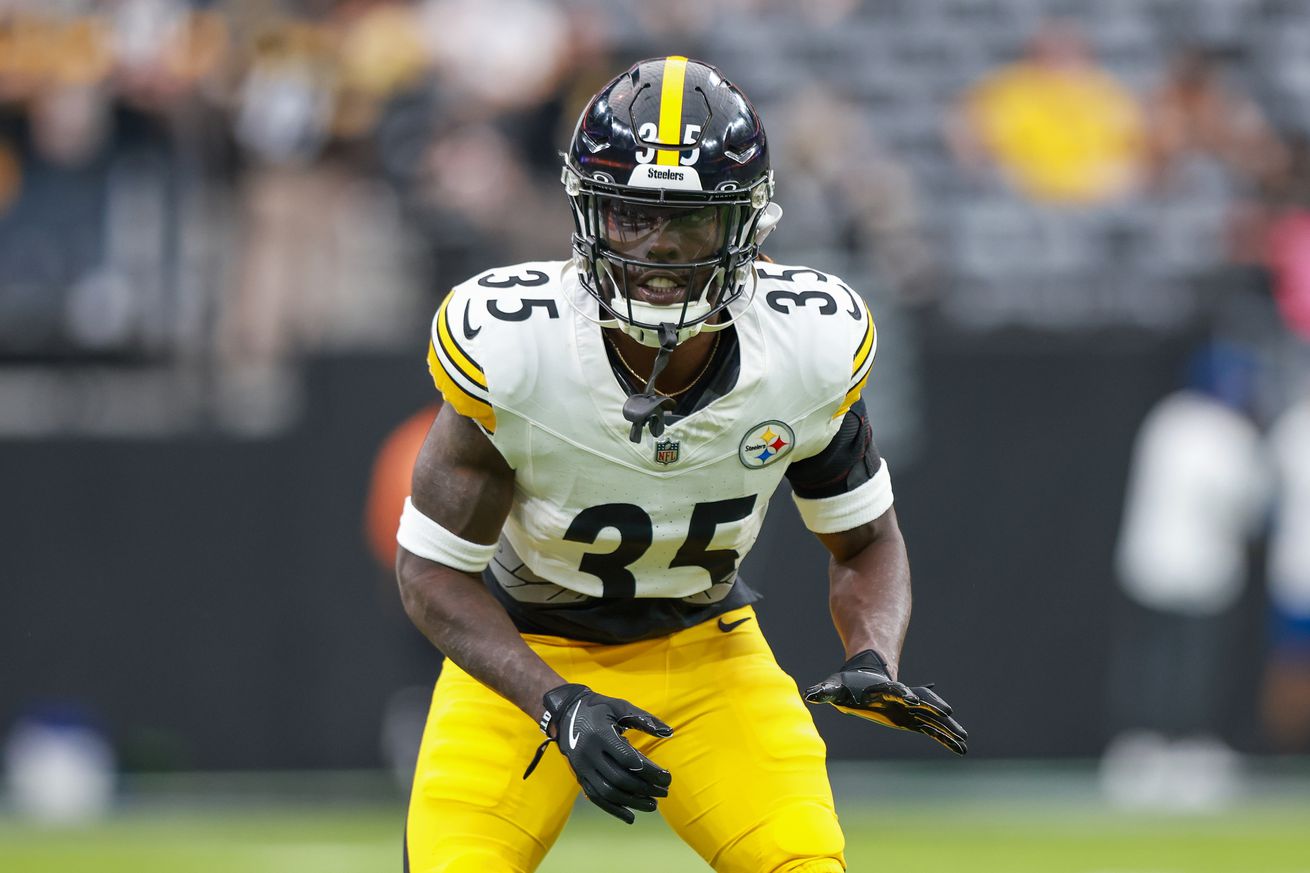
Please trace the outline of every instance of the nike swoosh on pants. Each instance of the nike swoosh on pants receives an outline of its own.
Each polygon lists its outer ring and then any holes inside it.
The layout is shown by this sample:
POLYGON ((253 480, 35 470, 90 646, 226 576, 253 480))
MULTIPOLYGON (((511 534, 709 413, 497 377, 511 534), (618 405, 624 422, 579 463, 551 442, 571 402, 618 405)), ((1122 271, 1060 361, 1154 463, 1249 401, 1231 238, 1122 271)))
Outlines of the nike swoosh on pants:
POLYGON ((729 632, 739 626, 751 620, 751 616, 747 616, 732 622, 726 622, 722 617, 718 619, 718 628, 724 632, 729 632))

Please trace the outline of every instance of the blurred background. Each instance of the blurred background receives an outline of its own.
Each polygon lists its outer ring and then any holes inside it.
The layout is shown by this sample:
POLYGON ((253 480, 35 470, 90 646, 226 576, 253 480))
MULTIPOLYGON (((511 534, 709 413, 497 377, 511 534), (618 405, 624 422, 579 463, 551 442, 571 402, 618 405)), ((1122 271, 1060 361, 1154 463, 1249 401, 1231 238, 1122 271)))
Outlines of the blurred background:
MULTIPOLYGON (((968 761, 943 761, 936 746, 819 711, 856 871, 891 862, 910 870, 1306 870, 1310 850, 1310 460, 1310 4, 1301 0, 616 0, 104 0, 0 0, 0 733, 6 782, 0 814, 0 868, 17 871, 398 870, 405 787, 439 657, 404 618, 389 567, 408 471, 437 399, 423 364, 429 319, 449 286, 498 263, 567 257, 570 227, 557 156, 586 98, 636 59, 678 53, 715 63, 755 101, 769 132, 783 222, 766 247, 773 259, 836 272, 867 296, 880 329, 879 359, 866 393, 878 442, 896 475, 897 506, 914 565, 916 608, 903 663, 908 678, 936 681, 972 734, 968 761)), ((744 572, 766 595, 760 618, 784 667, 806 685, 829 671, 841 652, 827 615, 824 553, 781 498, 744 572)), ((608 838, 645 848, 627 870, 700 869, 656 819, 626 832, 583 811, 543 870, 577 869, 608 838)))

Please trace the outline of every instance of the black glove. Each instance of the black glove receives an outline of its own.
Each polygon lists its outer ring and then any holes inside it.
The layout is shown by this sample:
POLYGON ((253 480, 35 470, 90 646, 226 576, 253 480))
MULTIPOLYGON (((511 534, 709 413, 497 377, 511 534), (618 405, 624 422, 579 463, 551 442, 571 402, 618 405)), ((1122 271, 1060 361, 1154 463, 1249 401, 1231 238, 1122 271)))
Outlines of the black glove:
POLYGON ((630 824, 636 819, 631 809, 649 812, 656 810, 656 798, 667 796, 671 778, 668 772, 640 753, 621 735, 625 729, 634 728, 661 738, 672 736, 672 729, 657 718, 624 700, 601 695, 581 684, 566 684, 547 692, 542 699, 546 709, 540 725, 547 736, 524 774, 525 779, 530 775, 550 742, 557 742, 588 799, 607 812, 630 824))
POLYGON ((932 690, 932 685, 909 687, 890 678, 886 662, 874 650, 867 650, 850 658, 841 669, 805 692, 805 699, 811 703, 830 703, 840 711, 898 729, 920 732, 930 737, 956 754, 963 755, 967 753, 967 731, 951 716, 952 708, 932 690))

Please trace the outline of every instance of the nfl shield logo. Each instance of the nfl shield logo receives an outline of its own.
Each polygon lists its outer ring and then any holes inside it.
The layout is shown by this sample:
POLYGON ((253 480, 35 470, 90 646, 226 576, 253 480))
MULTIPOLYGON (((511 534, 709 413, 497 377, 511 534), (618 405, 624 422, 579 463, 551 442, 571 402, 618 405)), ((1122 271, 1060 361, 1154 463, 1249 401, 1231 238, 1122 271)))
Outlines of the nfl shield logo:
POLYGON ((677 461, 679 456, 680 445, 679 441, 668 439, 661 439, 655 443, 654 459, 657 464, 665 465, 669 465, 677 461))

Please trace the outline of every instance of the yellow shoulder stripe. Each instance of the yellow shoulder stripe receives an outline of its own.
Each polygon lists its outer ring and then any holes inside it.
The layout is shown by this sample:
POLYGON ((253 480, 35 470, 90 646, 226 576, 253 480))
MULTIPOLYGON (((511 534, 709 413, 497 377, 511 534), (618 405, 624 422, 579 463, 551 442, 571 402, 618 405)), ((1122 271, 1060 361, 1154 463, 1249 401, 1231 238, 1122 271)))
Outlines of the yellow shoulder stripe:
POLYGON ((448 305, 452 295, 448 295, 441 305, 437 319, 438 335, 443 351, 464 377, 470 382, 485 390, 487 387, 485 373, 461 348, 449 329, 447 313, 448 305))
POLYGON ((841 405, 833 417, 835 419, 844 416, 859 398, 864 387, 868 379, 868 371, 864 376, 845 396, 841 405))
MULTIPOLYGON (((659 122, 657 136, 659 143, 669 145, 682 145, 682 129, 683 95, 687 58, 682 56, 671 56, 665 59, 662 84, 659 122)), ((680 152, 675 149, 658 149, 655 164, 677 166, 680 161, 680 152)))
POLYGON ((871 357, 876 346, 876 326, 866 304, 860 300, 865 312, 866 324, 864 335, 854 356, 852 370, 852 378, 858 377, 858 381, 850 388, 833 417, 834 419, 844 416, 859 398, 872 370, 871 357))
POLYGON ((487 402, 470 394, 457 383, 446 370, 437 353, 434 345, 430 341, 427 359, 430 373, 437 388, 446 400, 458 413, 479 423, 489 432, 494 432, 496 424, 494 410, 487 402))
POLYGON ((864 336, 855 355, 851 372, 852 376, 859 372, 866 362, 873 345, 876 334, 876 328, 866 305, 861 302, 864 307, 867 322, 864 336))

